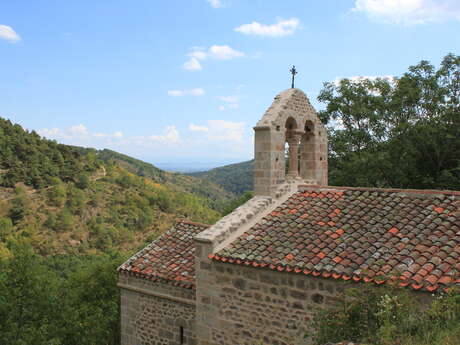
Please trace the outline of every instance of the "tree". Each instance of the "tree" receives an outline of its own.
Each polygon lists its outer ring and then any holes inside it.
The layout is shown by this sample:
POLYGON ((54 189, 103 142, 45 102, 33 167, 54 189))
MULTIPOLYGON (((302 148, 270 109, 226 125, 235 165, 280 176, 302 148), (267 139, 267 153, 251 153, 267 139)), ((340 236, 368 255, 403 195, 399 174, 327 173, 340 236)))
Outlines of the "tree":
POLYGON ((25 193, 23 192, 17 192, 17 196, 12 200, 12 206, 9 211, 9 216, 15 225, 21 221, 27 214, 29 211, 29 202, 25 193))
POLYGON ((328 125, 329 133, 330 154, 329 158, 330 184, 337 185, 415 188, 460 189, 460 57, 449 53, 443 60, 438 70, 425 60, 412 67, 401 78, 387 79, 366 79, 352 80, 344 79, 337 83, 326 83, 318 98, 322 102, 326 104, 326 109, 319 114, 323 122, 328 125))
POLYGON ((58 282, 54 273, 41 264, 42 259, 33 252, 30 246, 24 243, 15 243, 13 257, 0 261, 0 288, 2 292, 0 296, 0 343, 14 345, 32 344, 41 345, 55 345, 64 344, 56 337, 57 331, 52 322, 57 317, 56 313, 59 309, 57 295, 58 282))

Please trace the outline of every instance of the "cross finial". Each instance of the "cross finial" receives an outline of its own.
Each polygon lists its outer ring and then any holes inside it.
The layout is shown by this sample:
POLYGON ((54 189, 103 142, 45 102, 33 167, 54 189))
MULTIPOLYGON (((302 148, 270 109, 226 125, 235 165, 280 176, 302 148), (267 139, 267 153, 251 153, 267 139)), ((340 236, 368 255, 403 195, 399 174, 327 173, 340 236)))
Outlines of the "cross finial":
POLYGON ((294 65, 293 65, 291 69, 290 70, 290 71, 292 75, 292 79, 291 88, 294 88, 294 83, 295 75, 298 74, 298 73, 294 65))

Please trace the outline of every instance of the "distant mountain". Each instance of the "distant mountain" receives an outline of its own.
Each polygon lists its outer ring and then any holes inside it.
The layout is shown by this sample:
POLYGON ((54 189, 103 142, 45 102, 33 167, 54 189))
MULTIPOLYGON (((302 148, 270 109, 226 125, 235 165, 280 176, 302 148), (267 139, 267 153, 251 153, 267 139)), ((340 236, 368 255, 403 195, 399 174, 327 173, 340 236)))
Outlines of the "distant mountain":
POLYGON ((220 186, 229 192, 239 195, 243 194, 246 191, 252 191, 254 187, 253 182, 253 170, 254 160, 237 163, 224 166, 212 169, 208 171, 189 173, 187 175, 195 177, 212 182, 220 186))

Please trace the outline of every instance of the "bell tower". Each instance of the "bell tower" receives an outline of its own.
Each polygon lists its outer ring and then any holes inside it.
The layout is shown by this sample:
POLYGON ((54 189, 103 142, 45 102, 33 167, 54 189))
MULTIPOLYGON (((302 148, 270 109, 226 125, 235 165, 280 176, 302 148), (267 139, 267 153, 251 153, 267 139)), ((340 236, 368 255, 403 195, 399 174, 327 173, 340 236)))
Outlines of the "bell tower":
POLYGON ((326 129, 319 119, 316 112, 310 103, 305 93, 298 88, 292 88, 279 93, 275 98, 272 104, 254 128, 255 134, 255 152, 254 175, 255 195, 273 196, 280 185, 286 182, 295 182, 323 186, 327 185, 328 168, 327 163, 327 133, 326 129))

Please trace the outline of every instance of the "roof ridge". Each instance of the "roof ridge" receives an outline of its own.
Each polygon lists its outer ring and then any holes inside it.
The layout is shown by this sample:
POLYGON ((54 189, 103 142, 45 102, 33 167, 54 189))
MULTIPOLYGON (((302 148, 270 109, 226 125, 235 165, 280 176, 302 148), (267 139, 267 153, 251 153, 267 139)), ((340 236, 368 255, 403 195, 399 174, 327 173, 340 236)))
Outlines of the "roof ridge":
POLYGON ((460 191, 448 190, 419 189, 409 189, 389 188, 367 187, 359 187, 337 186, 326 186, 312 185, 300 184, 297 189, 306 189, 306 188, 314 190, 339 190, 362 191, 373 191, 380 192, 399 193, 422 194, 436 194, 451 195, 460 196, 460 191))

